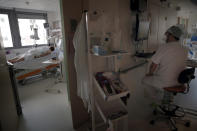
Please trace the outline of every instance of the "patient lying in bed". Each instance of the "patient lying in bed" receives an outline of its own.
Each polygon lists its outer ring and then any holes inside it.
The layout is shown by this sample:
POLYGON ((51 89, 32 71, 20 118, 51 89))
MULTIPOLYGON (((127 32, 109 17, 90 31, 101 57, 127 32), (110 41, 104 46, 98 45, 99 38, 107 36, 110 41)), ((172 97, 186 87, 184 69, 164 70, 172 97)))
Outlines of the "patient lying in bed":
POLYGON ((14 63, 21 62, 27 60, 32 60, 38 58, 44 57, 51 54, 51 53, 55 51, 55 48, 51 46, 52 47, 47 47, 33 48, 29 50, 25 53, 21 55, 14 58, 15 59, 7 60, 10 62, 14 64, 14 63))
POLYGON ((52 47, 54 46, 44 46, 42 47, 33 48, 29 50, 23 54, 20 55, 14 58, 15 59, 7 60, 13 64, 15 69, 37 69, 45 67, 49 65, 51 65, 43 62, 52 59, 59 59, 60 54, 62 54, 60 50, 57 48, 52 47))

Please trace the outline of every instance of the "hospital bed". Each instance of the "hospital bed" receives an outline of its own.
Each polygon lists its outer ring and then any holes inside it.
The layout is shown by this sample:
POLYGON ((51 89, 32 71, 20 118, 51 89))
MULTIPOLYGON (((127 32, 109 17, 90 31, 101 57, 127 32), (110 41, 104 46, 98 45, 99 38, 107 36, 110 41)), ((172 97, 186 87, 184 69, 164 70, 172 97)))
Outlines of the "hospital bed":
MULTIPOLYGON (((28 80, 33 78, 43 76, 41 77, 45 78, 47 77, 49 73, 54 75, 54 76, 56 75, 58 70, 59 69, 56 69, 60 67, 59 63, 55 64, 51 64, 41 68, 35 69, 25 69, 21 71, 20 72, 15 74, 16 76, 16 78, 19 83, 20 84, 24 85, 26 82, 28 80)), ((14 70, 21 70, 19 69, 15 69, 14 67, 14 70)))
MULTIPOLYGON (((20 62, 13 63, 13 66, 15 74, 16 79, 19 83, 23 85, 26 81, 35 77, 41 76, 45 78, 49 74, 57 75, 58 68, 60 67, 61 62, 62 61, 58 59, 59 57, 60 51, 60 50, 58 50, 55 52, 43 57, 38 58, 30 57, 34 59, 25 59, 22 61, 18 61, 20 62)), ((22 55, 25 56, 25 53, 22 55)), ((40 48, 39 49, 40 51, 40 48)))

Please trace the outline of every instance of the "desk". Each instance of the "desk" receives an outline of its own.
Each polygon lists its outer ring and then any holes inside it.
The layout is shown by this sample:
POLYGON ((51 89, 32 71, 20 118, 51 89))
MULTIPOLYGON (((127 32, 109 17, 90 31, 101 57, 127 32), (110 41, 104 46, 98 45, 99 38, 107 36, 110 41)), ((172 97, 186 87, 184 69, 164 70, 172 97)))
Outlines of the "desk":
POLYGON ((189 67, 195 67, 193 68, 197 67, 197 60, 192 60, 188 59, 186 62, 186 65, 189 67))
POLYGON ((149 61, 145 60, 132 66, 126 69, 122 70, 121 69, 119 73, 127 73, 129 71, 144 65, 145 64, 149 63, 147 62, 149 61))

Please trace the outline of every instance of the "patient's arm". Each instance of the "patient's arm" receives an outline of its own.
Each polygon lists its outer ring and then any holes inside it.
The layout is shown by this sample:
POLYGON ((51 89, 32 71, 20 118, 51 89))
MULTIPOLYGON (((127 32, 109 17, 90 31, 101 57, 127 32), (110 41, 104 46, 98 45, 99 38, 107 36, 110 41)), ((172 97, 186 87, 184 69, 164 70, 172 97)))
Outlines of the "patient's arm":
POLYGON ((150 76, 153 75, 153 74, 156 69, 158 65, 159 64, 155 64, 153 61, 150 66, 148 74, 146 74, 146 76, 150 76))

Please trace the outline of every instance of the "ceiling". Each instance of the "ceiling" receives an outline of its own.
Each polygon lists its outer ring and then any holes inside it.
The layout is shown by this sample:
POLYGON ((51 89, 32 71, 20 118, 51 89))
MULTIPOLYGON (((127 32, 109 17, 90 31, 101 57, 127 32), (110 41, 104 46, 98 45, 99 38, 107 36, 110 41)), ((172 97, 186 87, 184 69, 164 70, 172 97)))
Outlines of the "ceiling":
POLYGON ((59 10, 59 0, 0 0, 0 5, 1 7, 14 8, 29 9, 37 10, 48 11, 55 11, 59 10))

